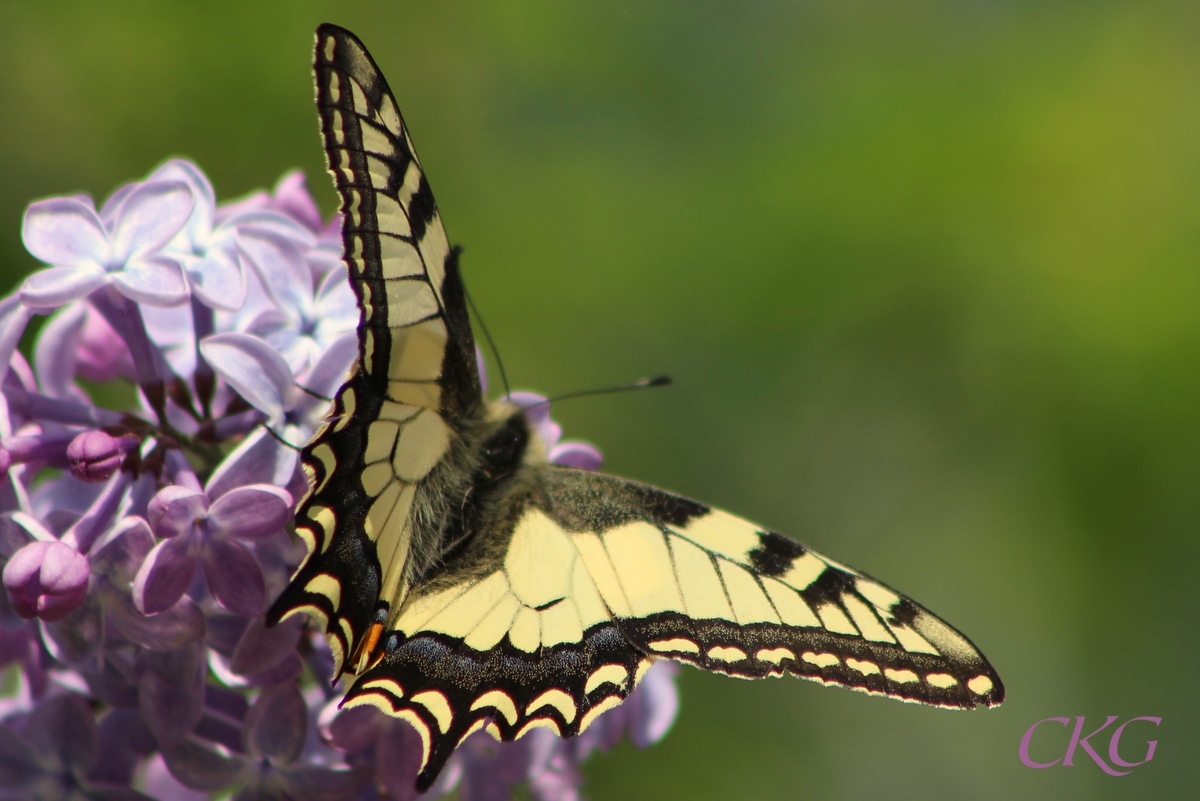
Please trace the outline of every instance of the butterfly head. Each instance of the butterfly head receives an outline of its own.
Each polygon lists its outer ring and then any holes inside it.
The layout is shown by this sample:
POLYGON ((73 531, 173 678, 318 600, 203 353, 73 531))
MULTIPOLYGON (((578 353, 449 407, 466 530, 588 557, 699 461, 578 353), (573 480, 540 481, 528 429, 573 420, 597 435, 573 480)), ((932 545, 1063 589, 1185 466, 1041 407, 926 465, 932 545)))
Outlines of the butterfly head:
POLYGON ((522 466, 542 464, 546 459, 546 446, 535 422, 530 420, 527 410, 517 403, 509 401, 497 401, 489 404, 488 416, 483 428, 479 453, 478 481, 491 485, 502 481, 520 470, 522 466))

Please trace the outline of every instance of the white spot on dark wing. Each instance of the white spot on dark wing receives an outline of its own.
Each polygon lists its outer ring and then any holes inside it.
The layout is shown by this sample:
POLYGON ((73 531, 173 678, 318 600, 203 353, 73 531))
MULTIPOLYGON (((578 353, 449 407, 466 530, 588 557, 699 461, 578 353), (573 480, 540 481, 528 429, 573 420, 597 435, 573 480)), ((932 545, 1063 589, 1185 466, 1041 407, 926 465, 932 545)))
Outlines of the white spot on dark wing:
POLYGON ((864 660, 859 660, 851 657, 845 660, 847 666, 852 669, 864 675, 880 674, 880 668, 876 663, 864 660))
POLYGON ((885 668, 884 673, 885 677, 890 680, 901 684, 919 682, 919 676, 914 672, 910 670, 904 669, 899 670, 890 668, 885 668))
POLYGON ((795 660, 795 654, 788 648, 779 647, 771 649, 762 649, 755 653, 755 658, 761 661, 779 665, 784 659, 795 660))
POLYGON ((471 705, 470 710, 473 711, 487 707, 494 709, 504 716, 510 726, 515 725, 519 717, 518 711, 512 697, 500 690, 491 690, 478 697, 471 705))
POLYGON ((992 681, 987 675, 979 675, 967 681, 967 686, 971 691, 977 695, 984 695, 990 691, 994 686, 992 681))
POLYGON ((819 667, 823 668, 839 664, 840 660, 837 655, 830 653, 826 653, 804 652, 802 656, 803 661, 813 664, 819 667))
POLYGON ((696 643, 690 640, 682 638, 672 638, 670 639, 653 641, 648 643, 648 647, 652 650, 663 653, 699 653, 700 649, 696 643))
POLYGON ((444 694, 436 690, 427 690, 411 697, 411 702, 422 705, 429 711, 436 721, 440 730, 443 734, 448 731, 453 721, 453 712, 449 702, 444 694))
POLYGON ((553 688, 543 693, 531 702, 526 709, 526 715, 531 715, 544 707, 549 706, 559 711, 562 715, 565 722, 569 725, 573 722, 577 714, 577 708, 571 696, 561 689, 553 688))
POLYGON ((714 646, 707 651, 706 656, 710 659, 721 661, 729 663, 741 661, 746 659, 746 653, 739 648, 735 647, 714 646))
POLYGON ((586 683, 584 692, 589 695, 596 689, 606 683, 610 683, 618 687, 622 687, 629 676, 628 671, 622 664, 607 664, 601 666, 592 672, 586 683))
POLYGON ((956 678, 948 674, 942 673, 932 673, 925 676, 927 682, 931 685, 940 688, 950 688, 958 683, 956 678))

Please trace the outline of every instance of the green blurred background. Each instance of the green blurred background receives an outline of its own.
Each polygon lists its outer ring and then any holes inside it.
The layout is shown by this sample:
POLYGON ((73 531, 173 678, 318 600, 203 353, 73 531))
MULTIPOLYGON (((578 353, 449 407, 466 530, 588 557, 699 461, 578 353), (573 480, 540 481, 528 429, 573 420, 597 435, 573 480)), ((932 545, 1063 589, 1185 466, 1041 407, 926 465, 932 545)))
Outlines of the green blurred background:
MULTIPOLYGON (((555 408, 568 433, 600 444, 610 471, 687 493, 790 534, 901 589, 969 633, 1005 677, 1010 699, 1000 710, 950 714, 792 681, 743 682, 683 671, 680 719, 663 744, 642 753, 626 745, 587 764, 590 799, 1179 798, 1199 787, 1197 528, 1200 512, 1200 5, 1187 2, 682 2, 331 3, 235 2, 4 3, 0 8, 0 267, 6 288, 37 265, 20 245, 20 212, 32 198, 82 190, 101 197, 173 154, 196 159, 225 199, 272 184, 286 168, 304 167, 326 211, 335 199, 323 175, 309 78, 312 28, 328 19, 358 32, 386 72, 411 127, 453 240, 466 245, 464 272, 518 386, 557 394, 667 371, 677 385, 645 394, 571 401, 555 408), (1089 729, 1109 716, 1162 715, 1156 759, 1123 778, 1107 777, 1079 750, 1074 768, 1028 770, 1016 758, 1021 733, 1042 717, 1087 715, 1089 729)), ((1035 759, 1061 757, 1066 736, 1055 726, 1036 740, 1035 759)), ((1150 728, 1131 727, 1123 753, 1132 759, 1150 728)))

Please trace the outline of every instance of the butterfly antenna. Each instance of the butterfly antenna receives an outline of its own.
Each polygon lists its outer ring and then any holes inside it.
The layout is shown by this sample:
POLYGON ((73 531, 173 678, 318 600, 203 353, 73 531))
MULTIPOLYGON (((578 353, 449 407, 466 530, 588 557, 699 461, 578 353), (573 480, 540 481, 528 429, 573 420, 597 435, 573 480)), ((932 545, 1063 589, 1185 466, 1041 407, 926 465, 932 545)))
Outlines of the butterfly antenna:
MULTIPOLYGON (((464 279, 462 283, 464 295, 473 316, 479 324, 490 349, 494 356, 500 373, 505 392, 505 397, 511 394, 505 369, 498 349, 474 301, 466 287, 466 283, 464 279)), ((463 250, 462 246, 456 245, 453 249, 453 254, 456 260, 463 250)))
POLYGON ((334 399, 326 396, 318 392, 300 384, 296 384, 297 388, 306 394, 316 399, 328 402, 333 402, 334 399))
POLYGON ((286 440, 283 436, 278 433, 269 425, 262 423, 267 432, 279 442, 286 447, 296 451, 302 450, 302 446, 298 446, 286 440))
POLYGON ((673 379, 666 375, 660 375, 651 378, 645 379, 628 384, 611 387, 565 393, 549 398, 535 405, 547 404, 565 399, 596 395, 617 393, 670 385, 673 379))

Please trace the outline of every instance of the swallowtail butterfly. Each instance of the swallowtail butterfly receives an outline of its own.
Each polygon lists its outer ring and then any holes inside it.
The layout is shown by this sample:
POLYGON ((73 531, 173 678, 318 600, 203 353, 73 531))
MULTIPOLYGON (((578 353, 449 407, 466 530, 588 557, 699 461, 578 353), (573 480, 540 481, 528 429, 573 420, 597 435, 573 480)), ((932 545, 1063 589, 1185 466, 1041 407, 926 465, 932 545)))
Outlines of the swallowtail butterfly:
POLYGON ((337 674, 355 674, 344 705, 371 704, 414 725, 424 745, 418 789, 428 788, 462 739, 480 729, 510 741, 541 725, 570 738, 627 697, 654 659, 671 659, 744 679, 787 674, 910 702, 953 708, 999 705, 1005 693, 997 673, 970 640, 911 600, 863 574, 772 531, 678 495, 621 478, 547 464, 545 450, 520 409, 505 401, 484 401, 458 263, 403 119, 381 72, 357 36, 325 24, 315 33, 316 98, 328 167, 341 199, 345 260, 360 309, 358 364, 334 400, 331 414, 301 454, 311 485, 296 514, 296 532, 307 544, 308 556, 268 614, 270 623, 303 612, 320 622, 333 652, 337 674))

